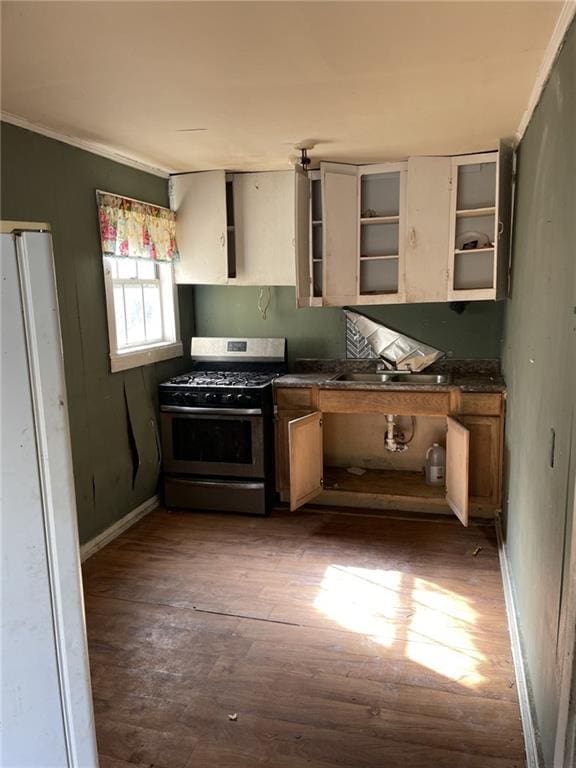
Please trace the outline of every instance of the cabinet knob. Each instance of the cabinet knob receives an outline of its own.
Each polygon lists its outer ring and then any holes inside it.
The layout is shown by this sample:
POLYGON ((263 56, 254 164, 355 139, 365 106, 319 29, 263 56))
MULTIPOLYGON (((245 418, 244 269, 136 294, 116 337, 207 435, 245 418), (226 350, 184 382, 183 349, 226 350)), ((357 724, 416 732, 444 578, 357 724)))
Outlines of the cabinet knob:
POLYGON ((225 236, 223 232, 220 236, 220 243, 222 248, 224 248, 225 244, 225 236))
POLYGON ((411 248, 415 248, 416 246, 416 232, 414 227, 413 226, 410 230, 409 235, 409 244, 411 248))

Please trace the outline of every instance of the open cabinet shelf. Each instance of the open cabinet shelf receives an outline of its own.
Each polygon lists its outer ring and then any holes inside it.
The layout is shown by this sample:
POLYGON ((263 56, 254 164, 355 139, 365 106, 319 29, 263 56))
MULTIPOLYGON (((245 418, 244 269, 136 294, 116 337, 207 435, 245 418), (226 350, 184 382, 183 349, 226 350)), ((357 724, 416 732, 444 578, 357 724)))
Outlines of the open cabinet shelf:
POLYGON ((494 206, 488 207, 480 207, 465 209, 460 209, 456 210, 456 217, 469 217, 484 216, 488 215, 495 214, 496 210, 494 206))
POLYGON ((389 496, 416 497, 432 500, 436 499, 445 505, 445 486, 431 486, 426 484, 423 472, 392 469, 368 469, 361 475, 348 473, 347 468, 324 466, 324 491, 333 491, 372 494, 380 494, 389 496))

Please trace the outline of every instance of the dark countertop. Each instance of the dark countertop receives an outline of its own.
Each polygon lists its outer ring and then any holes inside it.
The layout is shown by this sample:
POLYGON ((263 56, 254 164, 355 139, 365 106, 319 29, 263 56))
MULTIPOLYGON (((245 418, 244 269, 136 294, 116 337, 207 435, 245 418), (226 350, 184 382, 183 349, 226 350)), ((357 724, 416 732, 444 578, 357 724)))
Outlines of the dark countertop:
POLYGON ((366 372, 375 371, 377 360, 304 360, 297 362, 295 372, 277 378, 274 382, 275 387, 303 388, 316 387, 322 389, 343 390, 392 391, 444 392, 456 387, 466 393, 502 393, 506 391, 506 386, 496 361, 441 361, 427 369, 422 373, 449 372, 453 375, 451 383, 441 384, 411 384, 403 382, 377 383, 373 382, 343 381, 334 380, 345 371, 357 371, 366 372))

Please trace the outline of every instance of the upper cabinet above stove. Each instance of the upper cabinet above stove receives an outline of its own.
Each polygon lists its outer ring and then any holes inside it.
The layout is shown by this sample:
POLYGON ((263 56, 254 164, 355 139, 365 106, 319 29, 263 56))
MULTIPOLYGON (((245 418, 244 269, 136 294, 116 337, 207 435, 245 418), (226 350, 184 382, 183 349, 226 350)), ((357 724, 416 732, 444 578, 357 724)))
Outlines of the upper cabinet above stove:
POLYGON ((294 175, 292 171, 226 174, 223 170, 174 175, 170 180, 170 200, 172 209, 177 212, 177 238, 181 260, 175 264, 176 283, 191 284, 272 285, 295 285, 295 248, 294 175))
POLYGON ((413 157, 406 162, 367 166, 321 163, 319 172, 310 172, 307 177, 297 169, 296 198, 296 284, 298 306, 333 306, 402 303, 464 301, 506 298, 508 282, 512 186, 512 149, 503 142, 499 151, 451 157, 413 157))

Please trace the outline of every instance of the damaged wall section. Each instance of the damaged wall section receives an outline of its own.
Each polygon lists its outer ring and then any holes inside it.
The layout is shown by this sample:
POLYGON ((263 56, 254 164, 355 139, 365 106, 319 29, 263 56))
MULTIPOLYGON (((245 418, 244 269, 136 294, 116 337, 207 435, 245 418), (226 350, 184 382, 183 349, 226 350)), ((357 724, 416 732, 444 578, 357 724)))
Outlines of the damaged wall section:
MULTIPOLYGON (((14 126, 2 123, 1 150, 2 180, 1 217, 8 220, 46 221, 52 225, 58 294, 62 331, 80 537, 82 544, 91 539, 156 493, 158 481, 158 417, 157 384, 187 368, 186 357, 111 374, 110 370, 104 285, 94 190, 100 188, 160 205, 168 205, 166 180, 14 126)), ((182 338, 185 350, 189 349, 193 320, 191 287, 181 286, 178 290, 182 338)))

